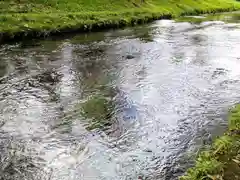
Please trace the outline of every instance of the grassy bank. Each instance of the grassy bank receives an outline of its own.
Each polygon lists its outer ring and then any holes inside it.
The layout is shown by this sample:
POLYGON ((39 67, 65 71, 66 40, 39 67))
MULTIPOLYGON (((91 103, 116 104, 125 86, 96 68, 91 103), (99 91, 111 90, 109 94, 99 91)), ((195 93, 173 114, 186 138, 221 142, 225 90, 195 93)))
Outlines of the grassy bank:
POLYGON ((197 159, 195 167, 189 169, 185 176, 181 177, 180 180, 240 180, 240 105, 238 105, 233 109, 231 111, 229 117, 229 128, 227 132, 222 136, 214 141, 214 143, 211 149, 207 151, 202 152, 197 159))
POLYGON ((48 36, 48 35, 62 32, 98 30, 105 28, 112 28, 143 23, 156 19, 163 18, 169 18, 185 14, 194 14, 235 10, 240 8, 240 3, 234 0, 118 0, 67 0, 2 0, 0 3, 0 43, 9 39, 30 36, 48 36))

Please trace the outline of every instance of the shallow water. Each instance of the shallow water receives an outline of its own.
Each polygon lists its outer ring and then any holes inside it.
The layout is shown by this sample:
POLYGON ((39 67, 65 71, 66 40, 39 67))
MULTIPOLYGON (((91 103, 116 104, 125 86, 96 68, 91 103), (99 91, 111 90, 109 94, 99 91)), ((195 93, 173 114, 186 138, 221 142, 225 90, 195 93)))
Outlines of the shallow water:
POLYGON ((0 49, 0 126, 0 141, 1 159, 0 179, 79 180, 101 180, 160 179, 171 180, 182 174, 191 164, 195 154, 204 146, 210 144, 214 137, 223 133, 227 125, 226 115, 229 108, 239 101, 240 77, 239 67, 240 63, 240 44, 239 13, 217 15, 209 17, 188 17, 180 22, 171 20, 163 20, 142 26, 104 32, 77 35, 60 38, 3 45, 0 49))

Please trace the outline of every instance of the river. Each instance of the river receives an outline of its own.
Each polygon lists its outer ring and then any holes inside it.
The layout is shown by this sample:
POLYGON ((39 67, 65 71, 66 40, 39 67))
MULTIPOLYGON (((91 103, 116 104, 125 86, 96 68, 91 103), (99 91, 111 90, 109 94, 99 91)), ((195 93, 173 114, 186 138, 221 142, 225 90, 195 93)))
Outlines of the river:
POLYGON ((186 17, 175 20, 160 20, 149 24, 117 30, 74 35, 66 35, 62 37, 52 37, 45 40, 33 40, 1 45, 0 50, 0 150, 0 179, 5 180, 133 180, 139 179, 150 180, 173 180, 184 173, 192 164, 196 155, 202 148, 207 147, 216 136, 221 135, 227 128, 227 113, 230 107, 239 102, 240 98, 240 12, 210 16, 186 17))

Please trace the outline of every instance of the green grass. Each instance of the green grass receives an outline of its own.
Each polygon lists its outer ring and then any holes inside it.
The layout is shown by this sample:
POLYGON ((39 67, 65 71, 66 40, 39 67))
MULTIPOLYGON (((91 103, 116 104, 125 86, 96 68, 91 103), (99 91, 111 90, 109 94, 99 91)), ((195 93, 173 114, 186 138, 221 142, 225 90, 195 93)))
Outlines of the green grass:
POLYGON ((234 0, 118 0, 120 1, 112 0, 2 0, 0 3, 0 42, 7 39, 28 36, 46 36, 50 34, 69 31, 85 31, 96 30, 104 28, 119 27, 143 23, 163 17, 174 17, 186 14, 194 14, 235 10, 240 8, 240 3, 234 0))
POLYGON ((196 161, 196 165, 192 168, 188 170, 185 176, 180 177, 180 180, 240 180, 240 105, 238 105, 231 110, 229 117, 229 128, 227 132, 221 137, 215 140, 211 149, 210 150, 201 152, 199 156, 196 161))

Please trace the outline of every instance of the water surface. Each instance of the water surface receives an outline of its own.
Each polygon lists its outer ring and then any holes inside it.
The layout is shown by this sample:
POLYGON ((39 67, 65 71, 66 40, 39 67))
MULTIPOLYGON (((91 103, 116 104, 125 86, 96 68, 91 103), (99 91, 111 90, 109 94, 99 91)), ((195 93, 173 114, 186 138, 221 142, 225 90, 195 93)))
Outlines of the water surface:
POLYGON ((0 179, 55 180, 132 180, 138 179, 165 180, 175 179, 185 171, 190 165, 194 155, 204 145, 211 143, 212 138, 223 133, 227 125, 226 115, 229 108, 239 101, 240 77, 239 67, 240 63, 240 42, 239 13, 217 15, 210 17, 206 16, 198 17, 188 17, 179 21, 163 20, 142 26, 96 33, 76 35, 68 37, 3 45, 0 49, 0 126, 0 141, 1 159, 0 179))

